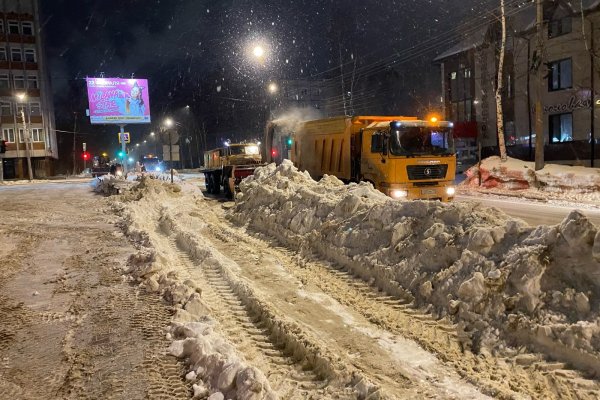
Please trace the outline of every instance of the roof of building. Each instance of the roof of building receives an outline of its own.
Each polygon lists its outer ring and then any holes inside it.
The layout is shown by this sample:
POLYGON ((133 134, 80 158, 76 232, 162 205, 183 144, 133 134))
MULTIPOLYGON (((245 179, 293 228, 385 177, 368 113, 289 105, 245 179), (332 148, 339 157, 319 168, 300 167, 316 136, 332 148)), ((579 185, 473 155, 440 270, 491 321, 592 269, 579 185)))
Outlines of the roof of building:
MULTIPOLYGON (((437 56, 433 61, 438 62, 444 59, 480 46, 484 43, 485 37, 491 23, 466 36, 462 40, 449 49, 437 56)), ((526 32, 535 28, 536 22, 536 7, 529 6, 524 7, 522 11, 515 11, 513 15, 509 17, 509 25, 514 32, 526 32)), ((582 2, 584 11, 589 11, 600 7, 600 0, 572 0, 565 2, 572 10, 576 14, 580 12, 582 2)))
POLYGON ((449 49, 437 56, 433 61, 440 61, 444 59, 452 56, 469 50, 474 49, 480 46, 484 43, 485 37, 488 30, 489 26, 485 25, 487 26, 480 28, 474 32, 464 37, 464 39, 449 49))

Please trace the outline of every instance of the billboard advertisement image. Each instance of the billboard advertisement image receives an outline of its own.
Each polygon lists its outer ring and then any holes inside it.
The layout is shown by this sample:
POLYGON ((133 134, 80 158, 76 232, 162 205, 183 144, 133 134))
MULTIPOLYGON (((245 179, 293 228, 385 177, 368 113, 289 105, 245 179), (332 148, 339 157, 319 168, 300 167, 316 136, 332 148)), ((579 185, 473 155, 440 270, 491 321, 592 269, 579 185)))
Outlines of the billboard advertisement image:
POLYGON ((142 124, 151 122, 150 115, 150 109, 148 89, 148 81, 143 79, 99 78, 86 78, 88 94, 90 119, 92 124, 142 124))

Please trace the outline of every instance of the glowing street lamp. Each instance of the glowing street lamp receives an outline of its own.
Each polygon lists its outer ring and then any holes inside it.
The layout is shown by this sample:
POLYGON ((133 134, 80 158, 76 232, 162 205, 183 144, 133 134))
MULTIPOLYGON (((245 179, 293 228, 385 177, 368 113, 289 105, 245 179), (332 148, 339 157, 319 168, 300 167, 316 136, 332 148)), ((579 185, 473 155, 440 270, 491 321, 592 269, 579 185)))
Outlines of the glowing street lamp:
POLYGON ((278 87, 276 83, 271 83, 268 85, 268 89, 269 93, 274 94, 278 91, 278 87))
MULTIPOLYGON (((33 175, 31 161, 31 156, 30 147, 31 141, 29 136, 29 132, 27 128, 27 124, 26 122, 24 108, 25 110, 25 102, 27 99, 27 93, 21 92, 15 95, 18 100, 18 102, 22 103, 21 114, 23 126, 23 137, 25 141, 25 145, 27 161, 29 182, 33 180, 33 175)), ((75 157, 75 152, 73 156, 75 157)))
POLYGON ((155 132, 150 132, 150 136, 154 137, 155 136, 155 132))
POLYGON ((166 118, 164 121, 164 126, 167 128, 172 128, 174 125, 174 121, 170 118, 166 118))
POLYGON ((255 57, 261 59, 265 56, 265 50, 261 45, 257 45, 253 48, 252 52, 255 57))

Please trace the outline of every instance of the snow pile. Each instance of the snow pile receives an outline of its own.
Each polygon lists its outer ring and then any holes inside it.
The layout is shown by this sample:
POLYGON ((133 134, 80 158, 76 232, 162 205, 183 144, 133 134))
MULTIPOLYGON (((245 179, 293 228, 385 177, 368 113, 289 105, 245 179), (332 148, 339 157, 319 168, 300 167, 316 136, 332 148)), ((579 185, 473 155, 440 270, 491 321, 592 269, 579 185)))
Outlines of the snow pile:
POLYGON ((547 164, 541 171, 535 171, 535 164, 511 158, 504 162, 496 156, 482 160, 481 167, 475 165, 465 172, 467 179, 462 183, 462 187, 507 190, 529 190, 535 193, 553 194, 559 197, 586 199, 594 201, 600 201, 600 169, 552 164, 547 164), (480 173, 481 175, 481 186, 479 185, 480 173))
POLYGON ((243 181, 232 218, 310 255, 312 250, 346 268, 391 294, 407 298, 438 316, 451 318, 458 324, 464 344, 477 352, 497 351, 510 355, 512 346, 526 345, 533 350, 543 352, 600 375, 600 231, 580 213, 574 210, 560 225, 533 228, 494 209, 485 209, 474 203, 445 203, 422 201, 395 201, 385 196, 366 183, 345 185, 334 177, 325 177, 319 182, 313 181, 308 174, 299 172, 288 160, 279 166, 271 165, 257 170, 253 176, 243 181))

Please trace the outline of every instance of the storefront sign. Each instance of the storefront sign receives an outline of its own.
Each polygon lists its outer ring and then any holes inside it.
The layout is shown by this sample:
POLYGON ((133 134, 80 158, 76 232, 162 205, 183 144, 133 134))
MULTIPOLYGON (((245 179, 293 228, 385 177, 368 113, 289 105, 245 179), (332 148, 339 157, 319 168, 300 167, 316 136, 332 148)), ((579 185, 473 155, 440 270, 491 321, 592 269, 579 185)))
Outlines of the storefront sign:
POLYGON ((544 106, 544 113, 554 114, 559 113, 564 113, 571 112, 578 109, 587 108, 591 108, 592 103, 590 98, 582 98, 575 96, 571 96, 567 102, 555 105, 544 106))

